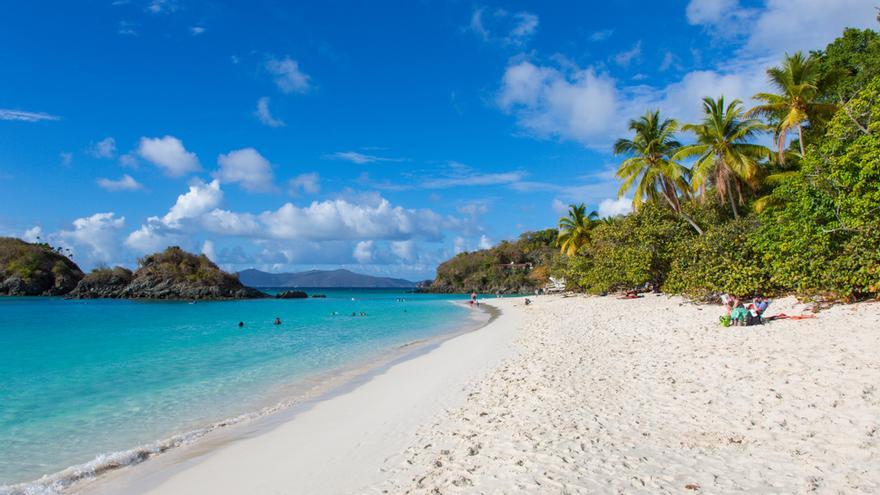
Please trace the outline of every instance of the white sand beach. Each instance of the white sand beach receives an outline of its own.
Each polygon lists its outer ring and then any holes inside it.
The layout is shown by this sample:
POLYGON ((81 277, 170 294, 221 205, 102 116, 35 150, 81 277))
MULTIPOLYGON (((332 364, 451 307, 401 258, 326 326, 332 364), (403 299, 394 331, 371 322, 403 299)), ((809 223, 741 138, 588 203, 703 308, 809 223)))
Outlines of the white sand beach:
MULTIPOLYGON (((111 482, 88 487, 90 493, 220 494, 369 493, 878 493, 880 489, 880 303, 831 307, 812 319, 775 321, 763 326, 722 328, 718 323, 720 307, 695 305, 675 297, 648 295, 640 299, 540 296, 527 308, 521 299, 491 300, 503 314, 483 329, 451 339, 429 352, 393 366, 350 391, 323 401, 272 429, 227 444, 170 467, 139 476, 123 473, 111 482)), ((809 312, 790 298, 773 302, 768 313, 799 314, 809 312)), ((152 462, 127 470, 135 474, 152 462)))

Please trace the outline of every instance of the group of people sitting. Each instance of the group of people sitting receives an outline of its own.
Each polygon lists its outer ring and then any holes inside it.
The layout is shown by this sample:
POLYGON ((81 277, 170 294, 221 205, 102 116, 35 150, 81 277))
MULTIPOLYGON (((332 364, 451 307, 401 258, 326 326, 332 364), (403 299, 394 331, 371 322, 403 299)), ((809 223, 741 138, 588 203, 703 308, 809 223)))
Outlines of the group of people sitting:
POLYGON ((756 296, 751 303, 745 303, 738 298, 729 296, 725 294, 721 296, 721 301, 726 310, 726 314, 721 316, 721 322, 723 326, 746 326, 764 324, 764 313, 771 302, 767 298, 756 296))

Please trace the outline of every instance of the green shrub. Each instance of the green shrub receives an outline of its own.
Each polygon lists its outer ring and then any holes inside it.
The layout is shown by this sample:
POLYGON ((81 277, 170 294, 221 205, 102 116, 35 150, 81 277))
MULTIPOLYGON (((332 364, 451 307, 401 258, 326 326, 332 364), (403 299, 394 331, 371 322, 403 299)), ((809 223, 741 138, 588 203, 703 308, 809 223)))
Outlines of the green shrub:
POLYGON ((753 218, 741 218, 706 229, 705 235, 695 237, 677 245, 668 276, 663 286, 664 292, 677 293, 701 300, 709 300, 714 294, 726 293, 738 296, 744 296, 769 291, 769 273, 763 263, 756 239, 760 224, 753 218))

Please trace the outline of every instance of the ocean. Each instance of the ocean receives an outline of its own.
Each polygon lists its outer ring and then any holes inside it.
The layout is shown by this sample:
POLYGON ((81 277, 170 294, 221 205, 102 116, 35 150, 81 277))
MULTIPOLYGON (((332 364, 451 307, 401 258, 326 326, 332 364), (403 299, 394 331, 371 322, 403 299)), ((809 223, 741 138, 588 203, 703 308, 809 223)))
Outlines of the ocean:
POLYGON ((182 302, 113 300, 66 300, 62 298, 0 298, 0 488, 0 493, 12 491, 10 486, 49 476, 30 488, 39 491, 114 464, 128 464, 160 449, 196 438, 222 421, 263 412, 344 368, 366 364, 405 345, 460 331, 475 314, 463 305, 451 303, 465 296, 414 294, 393 290, 319 289, 306 292, 326 294, 326 298, 283 300, 277 299, 188 303, 182 302))

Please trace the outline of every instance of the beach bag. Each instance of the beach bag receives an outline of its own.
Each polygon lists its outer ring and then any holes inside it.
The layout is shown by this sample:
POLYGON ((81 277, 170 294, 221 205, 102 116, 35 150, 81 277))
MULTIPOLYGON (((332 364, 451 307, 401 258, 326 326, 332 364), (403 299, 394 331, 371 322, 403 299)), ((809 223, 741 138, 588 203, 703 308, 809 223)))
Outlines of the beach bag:
POLYGON ((731 319, 730 315, 721 315, 719 319, 722 326, 725 327, 729 327, 731 324, 731 319))

